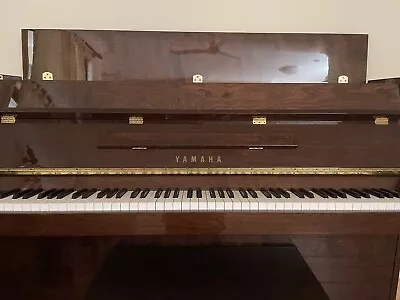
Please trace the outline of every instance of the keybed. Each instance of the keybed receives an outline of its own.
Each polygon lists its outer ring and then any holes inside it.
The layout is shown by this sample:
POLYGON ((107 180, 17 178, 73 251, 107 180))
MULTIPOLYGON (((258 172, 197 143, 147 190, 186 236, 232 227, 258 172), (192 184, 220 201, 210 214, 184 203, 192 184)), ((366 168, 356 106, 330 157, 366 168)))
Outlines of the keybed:
POLYGON ((264 188, 257 190, 249 188, 228 189, 224 188, 201 189, 197 188, 186 189, 170 188, 151 190, 147 188, 121 189, 94 189, 89 188, 80 190, 68 189, 52 189, 48 190, 36 189, 18 189, 0 192, 0 213, 85 213, 124 212, 247 212, 314 212, 318 213, 331 212, 395 212, 400 211, 400 191, 378 188, 353 189, 313 188, 309 189, 301 188, 292 189, 264 188))

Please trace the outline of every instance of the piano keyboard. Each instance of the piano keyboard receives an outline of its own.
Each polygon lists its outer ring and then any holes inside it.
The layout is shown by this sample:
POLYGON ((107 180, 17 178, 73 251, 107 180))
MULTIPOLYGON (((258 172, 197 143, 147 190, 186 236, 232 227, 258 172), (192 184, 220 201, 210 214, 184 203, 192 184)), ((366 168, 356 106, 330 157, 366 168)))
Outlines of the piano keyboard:
POLYGON ((391 212, 400 211, 400 191, 376 188, 362 189, 334 189, 330 188, 320 189, 293 189, 265 188, 257 190, 247 188, 231 189, 191 189, 183 190, 175 188, 161 189, 154 190, 137 188, 132 190, 124 189, 84 189, 80 190, 66 189, 36 190, 32 189, 4 191, 0 192, 0 213, 69 213, 92 212, 96 213, 107 212, 172 212, 195 211, 233 211, 238 212, 242 211, 297 212, 391 212))

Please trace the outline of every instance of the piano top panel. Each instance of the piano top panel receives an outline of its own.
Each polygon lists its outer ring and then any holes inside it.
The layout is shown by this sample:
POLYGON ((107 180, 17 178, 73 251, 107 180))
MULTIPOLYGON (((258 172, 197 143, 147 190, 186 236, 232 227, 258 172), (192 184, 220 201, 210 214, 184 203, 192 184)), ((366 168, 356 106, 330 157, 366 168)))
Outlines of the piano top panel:
POLYGON ((194 74, 201 74, 206 82, 246 83, 309 82, 324 82, 337 83, 339 76, 346 75, 351 83, 361 83, 366 81, 368 42, 368 36, 364 34, 326 34, 304 33, 246 33, 224 32, 173 32, 94 30, 69 30, 36 29, 22 31, 23 60, 24 64, 24 79, 41 80, 42 72, 52 72, 56 80, 86 80, 109 81, 141 79, 158 80, 162 79, 191 81, 194 74), (29 45, 34 45, 35 53, 29 45))
POLYGON ((39 109, 49 111, 59 109, 91 110, 98 109, 128 110, 137 113, 145 111, 156 113, 174 112, 195 113, 226 113, 230 114, 245 113, 260 113, 275 110, 298 110, 335 112, 336 111, 354 112, 361 111, 399 111, 400 105, 399 86, 393 83, 355 84, 207 84, 197 84, 174 81, 159 81, 135 80, 110 82, 92 81, 43 81, 39 82, 29 81, 0 81, 0 109, 21 110, 35 110, 39 109), (14 108, 10 108, 11 96, 15 103, 14 108))

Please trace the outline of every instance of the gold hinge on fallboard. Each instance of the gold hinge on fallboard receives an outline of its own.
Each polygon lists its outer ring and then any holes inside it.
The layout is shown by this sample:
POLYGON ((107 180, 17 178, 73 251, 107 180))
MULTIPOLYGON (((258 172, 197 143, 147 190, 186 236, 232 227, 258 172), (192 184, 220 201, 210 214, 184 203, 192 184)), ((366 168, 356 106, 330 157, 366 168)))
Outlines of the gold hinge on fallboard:
POLYGON ((252 120, 252 124, 255 125, 265 125, 267 122, 267 118, 263 116, 253 116, 252 120))
POLYGON ((14 115, 2 115, 0 121, 1 124, 12 124, 16 123, 16 116, 14 115))
POLYGON ((141 125, 145 122, 144 121, 142 116, 130 116, 129 119, 129 124, 132 125, 141 125))
POLYGON ((381 116, 379 117, 375 117, 374 123, 376 124, 374 125, 388 125, 389 123, 389 119, 387 117, 381 116))

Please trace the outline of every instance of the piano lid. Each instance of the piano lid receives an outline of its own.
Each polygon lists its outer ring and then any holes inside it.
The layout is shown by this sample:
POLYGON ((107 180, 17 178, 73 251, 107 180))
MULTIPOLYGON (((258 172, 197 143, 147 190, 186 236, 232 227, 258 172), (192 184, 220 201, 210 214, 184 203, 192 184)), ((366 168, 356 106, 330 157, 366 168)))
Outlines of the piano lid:
POLYGON ((351 83, 359 83, 366 82, 368 40, 368 36, 363 34, 323 34, 301 33, 245 33, 223 32, 165 32, 97 30, 67 30, 34 29, 22 31, 22 36, 24 71, 24 79, 41 80, 43 72, 52 72, 55 80, 80 80, 109 81, 142 79, 151 80, 168 80, 191 81, 194 74, 203 75, 204 82, 241 83, 318 83, 324 82, 337 83, 339 76, 346 75, 351 83))

